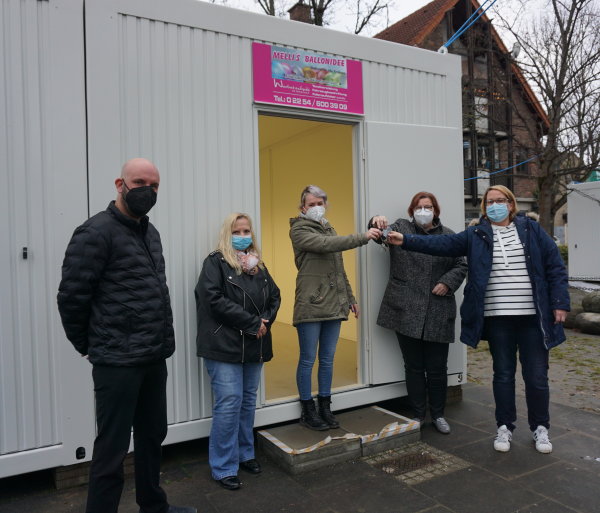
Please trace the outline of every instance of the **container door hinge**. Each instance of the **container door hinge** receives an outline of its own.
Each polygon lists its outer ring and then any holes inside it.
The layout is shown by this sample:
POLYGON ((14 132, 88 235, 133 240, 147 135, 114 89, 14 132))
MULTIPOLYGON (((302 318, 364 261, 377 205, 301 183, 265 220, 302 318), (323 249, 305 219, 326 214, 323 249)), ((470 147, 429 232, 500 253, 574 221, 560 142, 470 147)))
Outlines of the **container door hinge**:
POLYGON ((363 147, 361 150, 361 157, 364 162, 366 159, 366 149, 363 147))

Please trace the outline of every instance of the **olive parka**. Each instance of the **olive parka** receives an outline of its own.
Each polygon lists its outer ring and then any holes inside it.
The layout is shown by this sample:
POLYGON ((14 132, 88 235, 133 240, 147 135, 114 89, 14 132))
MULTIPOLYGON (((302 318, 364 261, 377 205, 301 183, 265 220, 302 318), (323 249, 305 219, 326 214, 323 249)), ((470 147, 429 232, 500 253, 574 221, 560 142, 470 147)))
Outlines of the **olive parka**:
POLYGON ((266 362, 272 359, 273 354, 270 328, 275 320, 280 304, 280 291, 265 267, 252 276, 243 272, 239 274, 229 265, 220 252, 214 251, 206 258, 195 290, 197 313, 197 356, 219 361, 233 363, 266 362), (257 333, 261 325, 261 319, 268 319, 267 332, 263 337, 257 338, 257 333))
POLYGON ((294 252, 295 262, 298 271, 297 275, 293 319, 294 326, 304 322, 316 322, 330 320, 347 320, 350 306, 357 303, 354 296, 343 265, 342 251, 365 245, 369 242, 366 234, 353 234, 345 236, 339 236, 328 222, 321 223, 300 216, 290 219, 290 236, 294 252))

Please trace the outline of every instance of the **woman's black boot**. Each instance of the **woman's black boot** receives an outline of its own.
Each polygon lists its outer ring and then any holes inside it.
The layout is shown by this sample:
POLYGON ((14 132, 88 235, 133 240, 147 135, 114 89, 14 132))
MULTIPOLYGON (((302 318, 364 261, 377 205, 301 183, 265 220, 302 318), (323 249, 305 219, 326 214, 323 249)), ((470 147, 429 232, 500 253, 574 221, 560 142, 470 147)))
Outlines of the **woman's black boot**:
POLYGON ((321 418, 329 427, 334 429, 339 427, 339 423, 335 417, 332 413, 330 408, 331 402, 331 396, 318 396, 318 407, 319 415, 321 418))
POLYGON ((307 428, 320 431, 329 429, 329 425, 320 417, 316 410, 314 402, 312 398, 308 400, 301 400, 302 411, 299 423, 307 428))

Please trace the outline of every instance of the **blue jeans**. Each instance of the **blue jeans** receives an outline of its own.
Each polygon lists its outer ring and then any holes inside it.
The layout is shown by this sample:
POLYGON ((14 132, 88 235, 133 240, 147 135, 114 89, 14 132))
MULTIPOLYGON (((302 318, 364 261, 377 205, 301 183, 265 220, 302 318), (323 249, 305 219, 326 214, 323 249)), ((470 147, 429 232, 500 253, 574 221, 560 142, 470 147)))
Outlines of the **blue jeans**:
POLYGON ((299 340, 300 353, 296 377, 300 400, 307 400, 312 398, 312 390, 311 383, 312 371, 318 350, 319 363, 318 372, 318 395, 323 396, 330 396, 333 373, 333 362, 341 326, 341 320, 330 320, 332 321, 310 322, 301 323, 296 326, 299 340))
POLYGON ((237 475, 240 463, 255 458, 253 429, 255 414, 257 390, 261 375, 262 363, 230 363, 212 360, 204 359, 206 367, 211 379, 211 384, 214 398, 213 411, 213 417, 209 442, 209 460, 212 476, 215 480, 237 475))
POLYGON ((524 315, 522 316, 502 316, 486 317, 484 327, 484 338, 487 338, 493 361, 493 389, 496 405, 496 419, 498 427, 505 424, 511 431, 515 429, 516 413, 515 394, 516 355, 518 350, 525 387, 529 427, 532 432, 540 425, 549 428, 549 389, 548 380, 549 352, 544 345, 539 319, 536 315, 524 315))

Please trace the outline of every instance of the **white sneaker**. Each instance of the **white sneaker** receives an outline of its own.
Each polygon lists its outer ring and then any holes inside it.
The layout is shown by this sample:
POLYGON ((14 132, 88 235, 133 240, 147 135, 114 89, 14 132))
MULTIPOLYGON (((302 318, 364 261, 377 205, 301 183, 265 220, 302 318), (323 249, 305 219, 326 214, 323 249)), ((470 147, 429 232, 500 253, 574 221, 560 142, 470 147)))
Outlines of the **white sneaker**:
POLYGON ((503 425, 498 428, 496 437, 494 441, 494 450, 501 452, 508 452, 510 449, 510 445, 512 438, 512 432, 508 429, 506 425, 503 425))
POLYGON ((546 427, 540 425, 533 433, 533 439, 535 443, 536 450, 541 453, 551 453, 553 449, 552 443, 550 442, 549 437, 548 431, 546 427))

